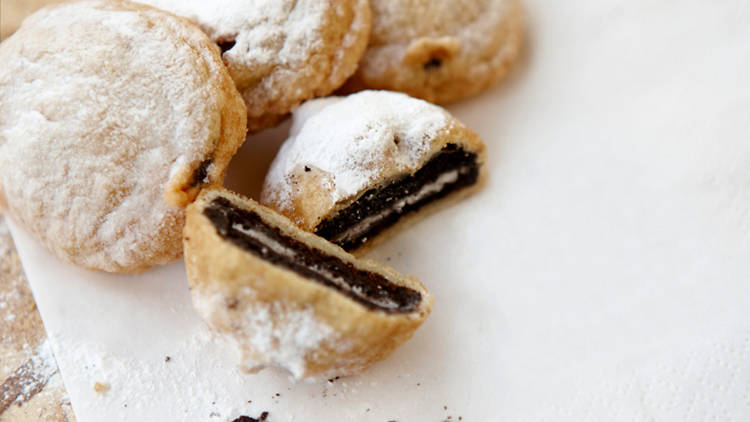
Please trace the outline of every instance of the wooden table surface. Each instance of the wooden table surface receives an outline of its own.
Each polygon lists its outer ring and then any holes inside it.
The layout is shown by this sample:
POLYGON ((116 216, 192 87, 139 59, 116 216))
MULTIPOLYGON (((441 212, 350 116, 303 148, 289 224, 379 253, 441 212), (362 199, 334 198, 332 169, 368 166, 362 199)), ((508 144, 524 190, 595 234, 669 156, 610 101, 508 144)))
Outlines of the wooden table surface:
POLYGON ((46 333, 5 221, 0 216, 0 339, 0 404, 0 421, 46 421, 55 422, 75 420, 64 385, 48 343, 46 333))
MULTIPOLYGON (((5 221, 0 215, 0 422, 58 422, 75 420, 64 385, 48 343, 45 330, 5 221)), ((23 18, 44 5, 59 2, 59 0, 0 0, 0 40, 4 40, 17 29, 23 18)))

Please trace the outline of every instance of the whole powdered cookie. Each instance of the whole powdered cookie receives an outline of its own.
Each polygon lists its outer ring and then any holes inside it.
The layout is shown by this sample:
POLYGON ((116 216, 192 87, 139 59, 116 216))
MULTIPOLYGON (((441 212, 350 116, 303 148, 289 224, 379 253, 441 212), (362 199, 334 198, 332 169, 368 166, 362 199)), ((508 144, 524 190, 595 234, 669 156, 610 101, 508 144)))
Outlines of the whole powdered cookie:
POLYGON ((272 126, 289 113, 293 107, 310 98, 327 95, 342 85, 355 71, 359 60, 365 50, 371 27, 371 14, 368 0, 138 0, 147 4, 162 8, 195 21, 222 48, 224 60, 247 105, 249 131, 254 132, 272 126))
POLYGON ((220 51, 197 26, 184 19, 150 7, 123 1, 89 0, 43 9, 30 17, 14 35, 0 45, 0 161, 0 205, 57 256, 84 267, 111 272, 136 272, 180 257, 185 206, 194 199, 202 185, 222 182, 227 163, 246 136, 246 115, 244 104, 221 60, 220 51))
POLYGON ((518 57, 522 40, 523 22, 519 0, 370 0, 373 11, 373 28, 368 48, 355 75, 343 90, 349 93, 364 88, 396 90, 436 103, 444 103, 472 95, 502 79, 518 57))
POLYGON ((486 157, 485 146, 477 134, 462 124, 442 108, 401 93, 382 91, 365 91, 343 98, 333 97, 308 101, 295 111, 290 137, 282 146, 266 177, 261 195, 261 202, 287 216, 303 229, 317 234, 349 251, 361 252, 430 212, 478 190, 486 177, 486 157))

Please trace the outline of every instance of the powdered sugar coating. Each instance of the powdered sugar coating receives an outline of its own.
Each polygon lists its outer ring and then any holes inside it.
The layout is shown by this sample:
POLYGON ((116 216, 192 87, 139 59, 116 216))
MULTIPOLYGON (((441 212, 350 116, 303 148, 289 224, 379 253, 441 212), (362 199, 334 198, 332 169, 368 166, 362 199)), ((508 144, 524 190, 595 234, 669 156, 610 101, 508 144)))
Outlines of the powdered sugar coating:
POLYGON ((203 160, 212 156, 215 166, 207 171, 210 181, 219 181, 230 156, 244 139, 244 107, 225 70, 215 47, 199 29, 186 21, 150 7, 125 2, 92 0, 71 3, 43 10, 29 18, 15 35, 0 45, 0 147, 0 205, 4 204, 12 215, 58 256, 84 267, 113 272, 134 272, 175 259, 181 254, 180 240, 184 217, 182 208, 190 199, 193 174, 203 160))
POLYGON ((453 125, 453 118, 442 108, 400 93, 381 91, 365 91, 350 96, 312 100, 305 103, 295 111, 290 136, 282 146, 267 175, 262 194, 262 202, 275 204, 282 211, 290 209, 295 180, 294 175, 307 169, 321 170, 330 183, 329 195, 332 203, 359 194, 377 180, 383 180, 384 173, 401 174, 418 170, 438 133, 453 125))
POLYGON ((236 84, 247 104, 250 130, 255 131, 268 126, 289 112, 292 107, 309 98, 328 94, 341 85, 356 69, 357 62, 365 50, 371 22, 368 0, 225 0, 214 2, 203 0, 138 0, 144 3, 161 8, 193 20, 216 42, 229 49, 222 55, 236 84))
MULTIPOLYGON (((324 379, 340 374, 339 369, 335 367, 328 373, 324 372, 313 378, 309 378, 307 366, 311 356, 323 349, 346 349, 347 342, 331 327, 316 317, 312 307, 304 308, 281 301, 270 303, 257 300, 255 291, 246 286, 236 290, 216 285, 191 289, 193 304, 200 315, 213 326, 228 327, 243 353, 242 365, 248 372, 256 372, 270 366, 287 369, 296 379, 324 379), (235 303, 235 307, 228 307, 226 303, 235 303)), ((341 362, 341 366, 352 367, 354 362, 341 362)))

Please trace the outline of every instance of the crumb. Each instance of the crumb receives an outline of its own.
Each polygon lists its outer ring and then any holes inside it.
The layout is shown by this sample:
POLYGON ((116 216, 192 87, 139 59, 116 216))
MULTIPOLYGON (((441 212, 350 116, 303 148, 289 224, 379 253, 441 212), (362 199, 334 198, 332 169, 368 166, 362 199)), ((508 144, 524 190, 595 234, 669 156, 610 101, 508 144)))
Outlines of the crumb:
POLYGON ((169 362, 171 361, 171 357, 170 356, 166 356, 165 358, 165 362, 169 362))
POLYGON ((305 165, 304 170, 305 172, 309 172, 311 171, 310 167, 306 166, 305 165))
POLYGON ((264 422, 266 421, 269 414, 269 412, 265 411, 261 413, 261 414, 258 418, 254 418, 247 416, 241 416, 233 420, 232 422, 264 422))
POLYGON ((341 378, 338 376, 335 377, 327 380, 329 383, 333 383, 337 380, 341 378))
POLYGON ((444 406, 444 410, 447 410, 448 409, 447 406, 444 406))
POLYGON ((110 389, 110 385, 108 383, 104 383, 96 382, 93 387, 94 391, 98 393, 102 393, 106 392, 110 389))

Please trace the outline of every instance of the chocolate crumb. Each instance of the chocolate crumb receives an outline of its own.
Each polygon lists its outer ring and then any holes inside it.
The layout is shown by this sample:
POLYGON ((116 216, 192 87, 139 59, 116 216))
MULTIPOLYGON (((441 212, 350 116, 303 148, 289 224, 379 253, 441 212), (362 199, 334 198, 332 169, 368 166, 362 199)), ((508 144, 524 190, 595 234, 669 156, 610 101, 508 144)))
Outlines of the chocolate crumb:
POLYGON ((165 358, 165 362, 169 362, 171 361, 171 357, 170 356, 166 356, 165 358))
POLYGON ((233 39, 229 39, 231 40, 220 41, 217 43, 221 50, 222 54, 233 48, 237 42, 233 39))
POLYGON ((337 376, 333 378, 326 380, 330 383, 334 383, 335 381, 340 379, 340 376, 337 376))
POLYGON ((208 182, 208 174, 209 168, 212 164, 212 159, 206 159, 199 164, 198 168, 194 171, 191 186, 198 186, 208 182))
POLYGON ((265 411, 261 413, 261 414, 258 418, 254 418, 247 416, 241 416, 233 420, 232 422, 264 422, 266 421, 269 414, 269 412, 265 411))
POLYGON ((440 68, 442 65, 442 60, 438 58, 434 57, 433 56, 430 60, 425 63, 424 63, 423 67, 425 71, 428 71, 440 68))
POLYGON ((447 406, 444 406, 444 410, 447 410, 448 409, 447 406))
POLYGON ((276 393, 275 395, 276 397, 280 397, 280 393, 276 393))
POLYGON ((459 416, 458 419, 460 422, 462 420, 462 416, 459 416))
POLYGON ((311 170, 311 168, 307 166, 305 166, 304 169, 305 172, 310 172, 311 170))

